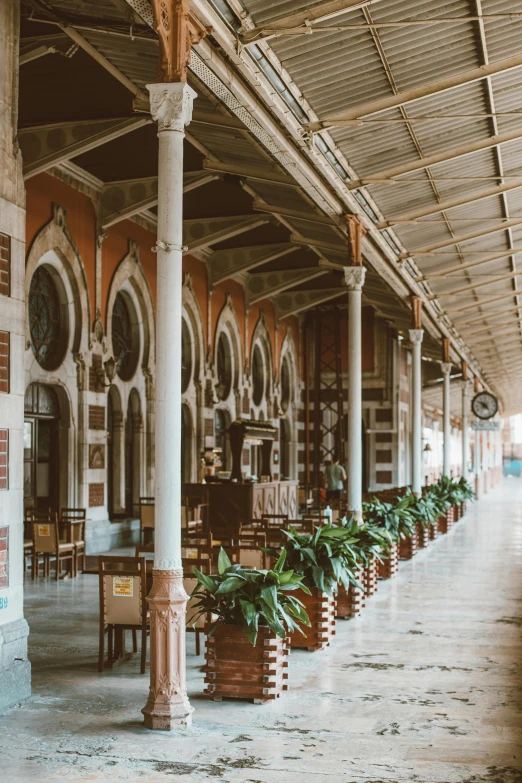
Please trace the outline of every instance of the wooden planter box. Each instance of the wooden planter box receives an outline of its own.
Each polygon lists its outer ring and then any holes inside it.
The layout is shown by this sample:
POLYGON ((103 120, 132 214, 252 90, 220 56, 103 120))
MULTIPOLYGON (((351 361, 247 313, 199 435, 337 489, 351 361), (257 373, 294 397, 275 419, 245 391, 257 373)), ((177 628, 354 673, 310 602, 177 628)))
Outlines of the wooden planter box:
POLYGON ((425 548, 428 546, 430 539, 430 532, 433 526, 429 525, 425 528, 420 524, 416 524, 417 534, 417 542, 419 548, 425 548))
POLYGON ((375 557, 370 562, 364 570, 364 584, 366 591, 366 596, 371 597, 377 590, 378 583, 377 582, 377 577, 378 573, 377 566, 378 562, 375 557))
POLYGON ((462 514, 461 504, 458 504, 453 507, 454 513, 454 522, 456 522, 461 518, 462 514))
POLYGON ((445 515, 439 516, 438 521, 437 527, 439 533, 443 534, 448 533, 452 526, 454 522, 455 518, 454 507, 450 507, 447 511, 445 515))
POLYGON ((206 647, 205 682, 207 686, 204 692, 216 701, 220 701, 224 697, 253 700, 254 703, 260 704, 279 697, 280 693, 288 687, 286 683, 289 651, 288 639, 284 640, 277 636, 267 627, 260 627, 255 647, 250 643, 241 629, 234 625, 224 624, 217 626, 213 634, 207 638, 206 647))
POLYGON ((336 616, 340 619, 350 619, 359 615, 365 605, 364 599, 365 595, 363 573, 362 571, 355 571, 354 575, 362 587, 351 585, 347 591, 341 584, 337 595, 336 610, 336 616))
POLYGON ((298 597, 303 603, 311 623, 310 627, 302 625, 301 627, 305 635, 295 632, 290 635, 290 643, 292 647, 305 648, 311 651, 319 650, 328 645, 335 634, 336 600, 314 587, 309 595, 300 592, 298 597))
POLYGON ((465 514, 467 510, 467 507, 468 501, 463 501, 460 505, 460 518, 462 518, 465 514))
POLYGON ((377 566, 378 576, 384 579, 388 579, 393 577, 397 574, 399 566, 399 544, 395 542, 389 552, 387 559, 381 563, 377 561, 377 566))
POLYGON ((404 539, 401 538, 399 541, 399 557, 405 559, 411 559, 416 553, 419 547, 419 535, 418 526, 416 526, 413 532, 412 537, 408 537, 404 539))
POLYGON ((429 539, 430 541, 434 540, 438 537, 439 533, 438 527, 438 523, 437 523, 433 525, 430 524, 427 529, 429 534, 429 539))

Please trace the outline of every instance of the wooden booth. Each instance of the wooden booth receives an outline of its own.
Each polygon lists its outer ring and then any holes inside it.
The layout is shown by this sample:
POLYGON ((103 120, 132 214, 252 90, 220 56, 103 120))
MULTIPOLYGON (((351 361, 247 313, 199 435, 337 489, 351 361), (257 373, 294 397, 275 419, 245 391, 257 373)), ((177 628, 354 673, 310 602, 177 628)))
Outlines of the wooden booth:
POLYGON ((224 480, 217 478, 204 484, 184 484, 184 495, 192 501, 197 501, 208 504, 208 518, 210 529, 214 532, 235 530, 241 520, 259 519, 265 514, 287 514, 291 519, 297 516, 297 494, 298 482, 293 480, 274 481, 272 477, 272 447, 277 434, 277 429, 267 422, 238 419, 231 424, 228 431, 232 456, 232 469, 230 479, 224 480), (259 476, 250 478, 243 477, 242 466, 243 449, 253 447, 257 449, 256 460, 259 476))

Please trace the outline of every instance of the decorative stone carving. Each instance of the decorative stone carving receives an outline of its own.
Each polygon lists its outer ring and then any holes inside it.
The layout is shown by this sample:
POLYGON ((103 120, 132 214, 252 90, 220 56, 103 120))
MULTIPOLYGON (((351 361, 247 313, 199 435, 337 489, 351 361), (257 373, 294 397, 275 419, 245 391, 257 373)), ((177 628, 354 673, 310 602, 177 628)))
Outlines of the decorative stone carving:
POLYGON ((77 387, 79 391, 84 391, 86 388, 86 366, 84 357, 82 353, 73 353, 73 359, 77 367, 77 387))
POLYGON ((89 444, 89 469, 105 469, 105 444, 89 444))
POLYGON ((152 118, 158 123, 158 131, 171 131, 184 132, 184 127, 191 122, 193 101, 197 96, 196 92, 187 84, 179 82, 175 83, 152 84, 147 86, 150 93, 150 105, 152 118))
POLYGON ((186 691, 185 616, 188 597, 183 587, 183 577, 182 570, 166 570, 154 569, 153 574, 153 584, 148 600, 150 611, 150 683, 149 695, 146 705, 142 711, 147 728, 169 730, 175 726, 190 726, 193 709, 189 703, 186 691))
POLYGON ((422 329, 409 329, 409 339, 412 344, 421 344, 423 340, 424 330, 422 329))
POLYGON ((361 291, 365 280, 366 269, 361 266, 348 266, 344 268, 344 274, 345 276, 344 283, 348 290, 354 290, 361 291))
POLYGON ((94 340, 102 345, 103 342, 104 334, 104 330, 101 316, 101 312, 100 308, 97 308, 95 318, 93 325, 93 332, 94 340))

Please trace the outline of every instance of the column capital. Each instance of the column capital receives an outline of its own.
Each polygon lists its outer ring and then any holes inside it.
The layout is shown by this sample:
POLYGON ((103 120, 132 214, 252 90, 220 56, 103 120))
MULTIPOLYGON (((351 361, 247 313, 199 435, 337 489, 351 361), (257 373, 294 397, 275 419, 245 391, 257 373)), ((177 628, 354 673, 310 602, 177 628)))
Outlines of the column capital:
POLYGON ((366 271, 365 267, 359 266, 344 266, 344 284, 352 291, 361 291, 364 284, 366 271))
POLYGON ((409 338, 411 343, 417 344, 421 344, 423 340, 424 330, 422 329, 409 329, 409 338))
POLYGON ((441 362, 441 368, 443 375, 444 376, 448 376, 449 378, 451 371, 452 367, 452 363, 450 362, 441 362))
POLYGON ((156 83, 147 85, 150 95, 150 106, 152 118, 157 122, 159 131, 171 131, 184 132, 185 126, 189 124, 192 118, 192 112, 193 100, 197 97, 197 93, 188 85, 182 81, 172 83, 156 83))

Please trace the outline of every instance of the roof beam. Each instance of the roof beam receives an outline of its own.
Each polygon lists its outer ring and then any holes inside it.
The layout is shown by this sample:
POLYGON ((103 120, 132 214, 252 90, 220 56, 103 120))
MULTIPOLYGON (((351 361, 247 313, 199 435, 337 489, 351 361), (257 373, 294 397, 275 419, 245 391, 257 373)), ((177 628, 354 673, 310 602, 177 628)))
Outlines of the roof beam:
MULTIPOLYGON (((103 186, 100 197, 100 225, 105 229, 123 220, 128 219, 139 213, 156 206, 158 202, 158 178, 154 177, 109 182, 103 186)), ((188 192, 218 178, 210 172, 197 171, 183 173, 183 193, 188 192)))
POLYGON ((403 106, 411 102, 437 94, 457 87, 477 81, 496 74, 505 72, 522 66, 522 55, 515 56, 452 75, 441 80, 400 92, 395 95, 391 95, 361 104, 353 108, 330 116, 321 121, 311 123, 306 127, 315 131, 348 123, 354 120, 386 110, 403 106))
POLYGON ((243 44, 253 43, 261 38, 271 38, 276 31, 307 25, 311 22, 317 22, 328 19, 346 12, 358 9, 377 1, 378 0, 324 0, 293 14, 281 16, 276 15, 263 21, 259 28, 244 31, 241 39, 243 44), (265 34, 264 30, 270 30, 269 34, 265 34))
POLYGON ((419 282, 426 280, 442 277, 444 277, 449 274, 466 270, 487 263, 514 255, 518 253, 522 252, 522 248, 518 249, 513 248, 505 251, 499 254, 494 254, 462 264, 456 265, 432 272, 428 272, 418 279, 419 282))
POLYGON ((48 54, 55 53, 58 51, 56 47, 51 45, 41 45, 37 46, 33 46, 32 48, 24 50, 19 57, 19 65, 21 66, 48 54))
POLYGON ((291 235, 290 240, 292 242, 301 245, 306 245, 330 252, 342 255, 346 259, 346 263, 348 263, 349 254, 348 246, 344 247, 341 245, 320 240, 317 240, 305 237, 300 234, 296 233, 291 235))
POLYGON ((461 157, 479 151, 492 148, 517 139, 522 138, 522 128, 521 128, 472 142, 440 153, 423 157, 409 163, 389 168, 360 179, 347 183, 347 187, 352 190, 371 184, 372 180, 381 181, 423 169, 461 157))
POLYGON ((338 224, 331 218, 316 212, 304 212, 285 207, 281 207, 274 205, 268 204, 263 201, 255 200, 252 206, 254 210, 310 222, 322 224, 336 227, 338 224))
MULTIPOLYGON (((465 340, 466 340, 467 342, 468 338, 474 337, 501 329, 505 329, 507 326, 511 327, 515 325, 520 325, 517 318, 517 322, 513 321, 498 323, 491 324, 471 331, 466 331, 462 333, 465 340)), ((507 313, 502 313, 502 316, 505 317, 507 313)))
MULTIPOLYGON (((482 313, 478 316, 469 320, 466 319, 458 320, 453 319, 453 325, 458 329, 483 321, 485 321, 490 318, 495 318, 501 315, 507 315, 522 309, 522 305, 516 305, 518 306, 503 308, 505 309, 482 313)), ((481 306, 480 302, 476 303, 477 307, 481 306)))
POLYGON ((435 254, 433 251, 446 247, 464 243, 464 242, 483 237, 495 233, 500 232, 512 227, 517 226, 522 224, 522 218, 514 218, 498 224, 492 228, 489 228, 479 231, 470 232, 465 234, 455 236, 447 240, 413 249, 405 253, 398 254, 400 258, 407 258, 419 255, 430 255, 435 254))
POLYGON ((483 300, 476 301, 468 305, 462 306, 455 302, 455 312, 461 313, 470 309, 475 309, 479 306, 481 306, 508 298, 511 298, 516 296, 522 294, 522 290, 516 289, 515 290, 496 296, 483 300))
POLYGON ((328 270, 317 267, 312 267, 307 269, 275 271, 250 275, 247 281, 245 289, 247 305, 251 305, 269 297, 276 295, 296 286, 328 273, 328 270))
POLYGON ((399 215, 392 215, 388 220, 379 222, 376 226, 380 229, 387 228, 399 223, 415 222, 419 219, 458 207, 462 206, 505 193, 512 190, 522 188, 522 177, 505 184, 472 193, 457 199, 449 200, 437 204, 432 207, 421 209, 399 215))
POLYGON ((134 95, 134 98, 145 104, 149 104, 149 96, 144 92, 91 44, 73 27, 60 25, 61 29, 79 46, 134 95))
POLYGON ((245 165, 239 165, 223 163, 217 160, 211 159, 207 159, 203 161, 203 167, 208 170, 226 174, 230 174, 271 184, 276 184, 291 187, 298 187, 297 183, 289 177, 274 170, 267 169, 245 165))
POLYGON ((90 150, 114 140, 126 134, 134 131, 152 122, 151 116, 138 116, 128 119, 106 120, 95 120, 84 122, 74 122, 46 125, 22 129, 19 132, 19 140, 24 162, 24 178, 28 179, 64 161, 78 156, 90 150))
POLYGON ((281 257, 297 251, 298 246, 287 243, 279 243, 215 251, 211 256, 209 260, 211 283, 215 285, 238 274, 243 273, 281 257))
POLYGON ((286 292, 278 295, 276 299, 276 319, 279 320, 309 309, 336 298, 342 295, 346 295, 346 290, 340 286, 333 289, 311 290, 292 292, 286 292))
POLYGON ((224 241, 268 222, 269 218, 258 215, 185 220, 183 223, 183 244, 187 247, 185 252, 189 253, 206 248, 211 245, 224 241))
POLYGON ((477 283, 473 283, 456 289, 450 292, 441 292, 428 297, 429 300, 432 300, 455 295, 482 287, 487 285, 488 286, 495 284, 499 282, 517 277, 518 273, 516 272, 511 272, 511 273, 477 283))

